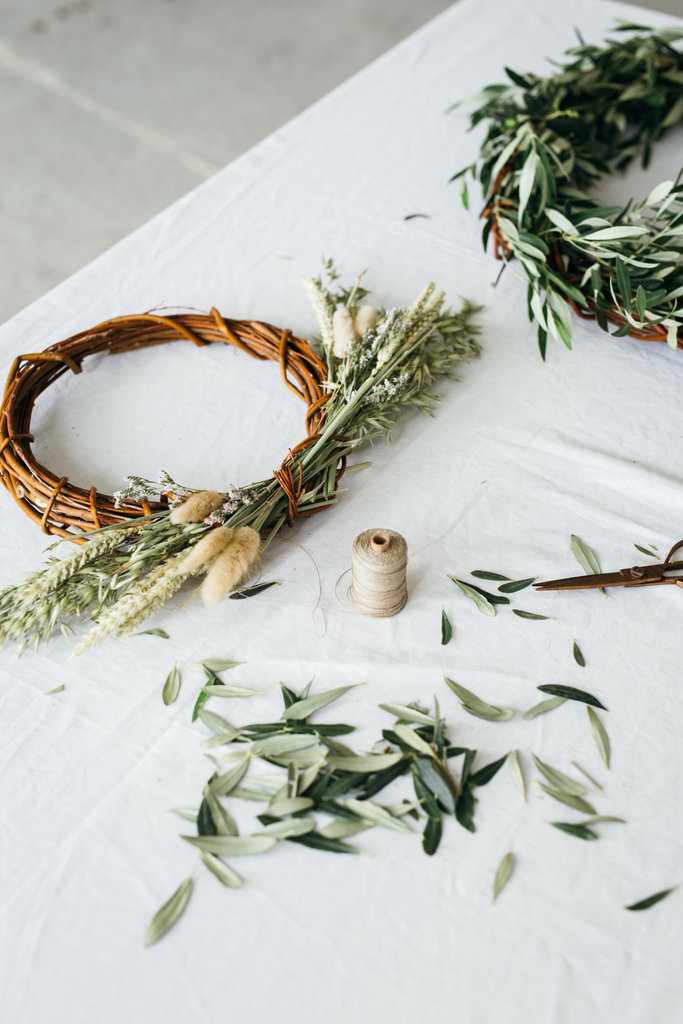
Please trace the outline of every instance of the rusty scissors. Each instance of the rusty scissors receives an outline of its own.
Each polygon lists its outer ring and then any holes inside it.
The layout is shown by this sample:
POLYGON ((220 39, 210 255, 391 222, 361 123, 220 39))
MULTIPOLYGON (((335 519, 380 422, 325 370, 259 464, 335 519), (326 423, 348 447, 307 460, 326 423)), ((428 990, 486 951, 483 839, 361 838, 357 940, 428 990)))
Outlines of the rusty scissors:
POLYGON ((683 549, 683 539, 675 543, 663 562, 644 566, 634 566, 622 569, 617 572, 578 576, 535 583, 534 587, 540 591, 591 589, 619 586, 626 587, 637 587, 657 585, 673 584, 683 587, 683 560, 673 560, 673 556, 679 549, 683 549))

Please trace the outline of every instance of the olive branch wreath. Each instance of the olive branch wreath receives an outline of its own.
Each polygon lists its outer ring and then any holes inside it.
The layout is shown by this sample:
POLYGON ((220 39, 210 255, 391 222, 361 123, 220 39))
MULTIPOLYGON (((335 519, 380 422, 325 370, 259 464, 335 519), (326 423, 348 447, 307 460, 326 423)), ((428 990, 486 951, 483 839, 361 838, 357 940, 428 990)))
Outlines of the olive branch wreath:
POLYGON ((567 62, 557 64, 558 72, 546 78, 505 68, 512 85, 491 84, 471 101, 477 105, 470 118, 472 128, 485 121, 490 123, 476 162, 457 172, 450 180, 460 179, 463 202, 468 207, 467 174, 480 181, 485 196, 483 242, 485 249, 491 235, 495 257, 503 260, 503 269, 514 256, 528 277, 527 299, 529 319, 538 323, 538 345, 544 359, 549 332, 571 349, 571 309, 581 317, 595 319, 600 328, 618 338, 628 335, 650 341, 666 341, 671 348, 683 347, 683 174, 655 186, 644 200, 624 206, 605 206, 591 193, 599 179, 624 169, 639 153, 645 168, 649 163, 653 145, 683 118, 683 53, 671 44, 683 37, 683 29, 653 30, 628 22, 619 22, 617 31, 633 33, 628 39, 606 40, 604 46, 587 45, 579 35, 579 45, 566 51, 567 62))

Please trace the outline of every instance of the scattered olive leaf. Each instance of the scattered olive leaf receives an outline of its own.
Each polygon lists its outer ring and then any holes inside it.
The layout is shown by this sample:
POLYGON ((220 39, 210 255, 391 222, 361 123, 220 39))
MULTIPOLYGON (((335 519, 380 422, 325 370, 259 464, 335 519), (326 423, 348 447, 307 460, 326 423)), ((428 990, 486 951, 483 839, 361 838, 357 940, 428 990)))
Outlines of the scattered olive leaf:
POLYGON ((229 599, 236 600, 247 599, 255 596, 275 585, 281 585, 279 581, 270 581, 258 584, 229 594, 229 599))
POLYGON ((515 593, 524 589, 531 585, 538 577, 532 577, 534 578, 529 578, 505 583, 498 587, 498 590, 502 593, 506 594, 511 593, 515 593))
POLYGON ((164 630, 159 628, 155 628, 134 633, 132 636, 145 636, 143 635, 155 636, 164 639, 170 639, 170 635, 164 630))
POLYGON ((659 557, 657 553, 648 549, 637 544, 633 544, 635 548, 642 553, 650 557, 655 558, 659 557))
POLYGON ((282 714, 282 718, 289 720, 291 719, 298 720, 306 719, 310 715, 334 701, 351 689, 361 684, 353 684, 336 688, 314 696, 296 700, 285 709, 282 714))
POLYGON ((158 941, 176 922, 185 910, 191 894, 193 883, 192 876, 188 876, 181 884, 171 897, 155 914, 146 932, 144 943, 146 948, 158 941))
POLYGON ((236 836, 184 836, 180 837, 192 845, 197 846, 200 850, 220 856, 237 856, 257 854, 266 851, 276 844, 277 839, 268 835, 236 836))
POLYGON ((181 677, 177 665, 174 665, 166 678, 162 692, 162 699, 164 704, 168 706, 176 700, 180 689, 181 677))
POLYGON ((336 768, 355 773, 374 773, 393 766, 400 762, 404 755, 400 753, 390 753, 392 754, 360 755, 349 757, 327 757, 327 763, 336 768))
POLYGON ((502 860, 496 872, 493 885, 493 891, 492 902, 495 902, 498 896, 508 881, 510 877, 514 864, 514 854, 509 851, 502 860))
POLYGON ((509 767, 511 775, 515 784, 519 790, 526 803, 526 786, 523 774, 519 760, 519 752, 515 748, 509 755, 509 767))
POLYGON ((492 581, 499 581, 506 582, 510 581, 510 578, 497 573, 480 570, 471 571, 471 575, 477 578, 492 581))
POLYGON ((205 865, 226 887, 233 888, 239 888, 242 884, 242 880, 238 874, 224 862, 213 854, 200 850, 200 858, 205 865))
POLYGON ((581 667, 585 667, 586 663, 582 652, 576 640, 574 640, 573 645, 573 657, 577 664, 581 667))
POLYGON ((471 786, 484 786, 494 777, 506 761, 508 755, 506 754, 499 759, 484 766, 476 771, 471 773, 468 778, 468 784, 471 786))
MULTIPOLYGON (((580 565, 588 575, 594 575, 602 573, 598 560, 592 550, 580 540, 577 536, 572 534, 570 541, 570 548, 576 559, 580 565)), ((599 588, 605 597, 606 595, 605 589, 599 588)))
POLYGON ((543 692, 570 700, 578 701, 606 710, 605 706, 595 697, 587 692, 570 686, 551 684, 538 685, 537 689, 543 692))
POLYGON ((60 684, 52 689, 45 691, 43 695, 53 695, 62 692, 65 688, 64 684, 60 684))
POLYGON ((450 641, 453 634, 452 626, 443 606, 442 605, 441 626, 441 645, 447 645, 450 641))
POLYGON ((574 780, 559 770, 545 763, 532 752, 531 753, 532 759, 537 768, 552 786, 563 793, 579 797, 585 795, 587 791, 584 785, 574 780))
POLYGON ((557 829, 582 840, 596 840, 600 837, 594 831, 584 825, 564 822, 551 822, 550 824, 557 829))
POLYGON ((232 686, 222 683, 213 683, 201 688, 201 692, 207 696, 223 698, 245 698, 253 696, 263 692, 263 691, 237 686, 232 686))
POLYGON ((430 726, 434 726, 437 724, 435 718, 410 706, 391 704, 378 704, 379 708, 392 714, 402 721, 415 723, 430 726))
POLYGON ((459 699, 464 710, 474 716, 494 721, 504 721, 514 716, 515 712, 513 709, 492 705, 482 700, 469 690, 444 675, 444 679, 447 685, 459 699))
POLYGON ((455 583, 465 596, 471 599, 480 612, 489 616, 495 616, 496 612, 494 606, 490 600, 473 587, 468 585, 452 576, 447 576, 451 581, 455 583))
POLYGON ((415 834, 410 827, 398 818, 394 817, 388 810, 368 800, 361 800, 350 798, 345 800, 345 806, 361 819, 382 827, 397 831, 415 834))
POLYGON ((525 720, 531 720, 540 715, 548 712, 560 706, 566 702, 566 698, 562 697, 553 697, 542 701, 533 706, 523 713, 522 718, 525 720))
POLYGON ((675 890, 678 886, 673 887, 660 891, 646 898, 628 906, 625 909, 632 911, 638 911, 647 909, 651 907, 662 900, 675 890))
POLYGON ((570 794, 539 782, 539 786, 550 796, 557 801, 584 813, 594 815, 596 812, 594 807, 587 801, 581 797, 570 794))
POLYGON ((594 739, 600 755, 607 769, 610 767, 610 756, 611 754, 609 738, 603 724, 595 711, 590 706, 586 708, 594 739))
POLYGON ((570 548, 576 559, 580 565, 588 575, 600 574, 601 570, 598 560, 592 550, 580 540, 578 536, 572 534, 570 541, 570 548))
POLYGON ((190 671, 207 671, 214 674, 219 672, 228 670, 245 663, 243 661, 239 661, 220 659, 207 659, 203 661, 193 663, 190 667, 190 671))
POLYGON ((552 618, 552 617, 514 608, 512 608, 513 613, 519 617, 529 620, 548 620, 552 618))

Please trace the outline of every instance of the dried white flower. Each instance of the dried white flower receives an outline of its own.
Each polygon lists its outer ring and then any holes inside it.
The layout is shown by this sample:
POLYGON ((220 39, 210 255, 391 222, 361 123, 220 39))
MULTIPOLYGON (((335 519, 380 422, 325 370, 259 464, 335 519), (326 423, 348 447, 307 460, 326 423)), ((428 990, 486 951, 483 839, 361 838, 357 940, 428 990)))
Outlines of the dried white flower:
POLYGON ((353 319, 348 309, 344 306, 339 305, 336 309, 333 316, 333 354, 339 358, 343 358, 359 338, 355 328, 353 319))
POLYGON ((209 571, 202 587, 202 599, 207 608, 214 608, 238 582, 250 572, 258 557, 260 545, 260 534, 249 527, 243 527, 235 530, 233 539, 217 558, 209 571))
POLYGON ((177 525, 201 521, 224 501, 224 495, 212 491, 204 490, 191 495, 188 499, 171 511, 169 518, 171 523, 177 525))
POLYGON ((354 321, 355 330, 358 336, 363 337, 366 332, 376 326, 378 318, 378 310, 371 305, 365 304, 359 308, 354 321))
POLYGON ((210 530, 191 549, 177 568, 178 573, 183 574, 193 573, 217 557, 233 539, 234 529, 224 526, 220 526, 210 530))

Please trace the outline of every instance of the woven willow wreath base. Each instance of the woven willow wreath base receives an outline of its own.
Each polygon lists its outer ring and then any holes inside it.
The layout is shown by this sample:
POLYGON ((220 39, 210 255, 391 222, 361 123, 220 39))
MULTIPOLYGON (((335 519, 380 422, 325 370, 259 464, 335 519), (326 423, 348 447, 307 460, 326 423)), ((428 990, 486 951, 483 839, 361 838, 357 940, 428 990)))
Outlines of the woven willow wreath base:
POLYGON ((168 495, 160 495, 160 502, 125 500, 119 508, 113 496, 99 492, 95 486, 81 488, 38 463, 32 454, 31 420, 36 399, 65 373, 81 374, 86 357, 102 353, 113 355, 177 341, 186 340, 198 346, 219 342, 239 348, 258 359, 271 359, 280 365, 284 383, 306 403, 306 438, 288 452, 275 475, 286 494, 296 496, 289 464, 294 454, 316 442, 328 396, 321 388, 328 369, 305 341, 295 337, 290 332, 262 322, 224 319, 215 308, 207 315, 191 313, 160 316, 151 313, 114 318, 59 342, 40 353, 17 356, 10 370, 0 410, 0 478, 25 513, 47 533, 76 539, 75 534, 129 520, 168 508, 168 495))

